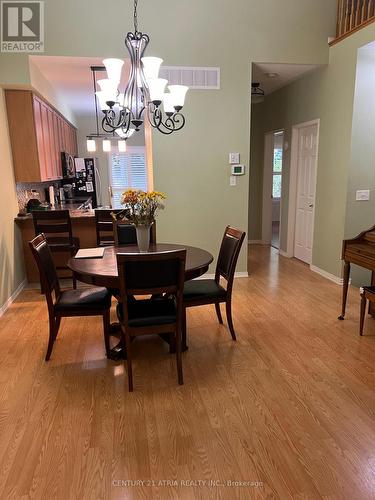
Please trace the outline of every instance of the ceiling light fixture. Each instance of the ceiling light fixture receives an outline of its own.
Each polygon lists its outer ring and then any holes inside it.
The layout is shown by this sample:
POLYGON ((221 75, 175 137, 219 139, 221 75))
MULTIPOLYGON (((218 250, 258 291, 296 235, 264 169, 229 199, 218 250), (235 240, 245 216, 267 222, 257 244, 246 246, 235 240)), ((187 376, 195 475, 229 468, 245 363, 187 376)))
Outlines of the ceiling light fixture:
POLYGON ((167 85, 168 81, 159 77, 159 71, 163 60, 156 57, 144 57, 145 50, 149 43, 149 36, 139 31, 137 13, 138 0, 134 0, 134 33, 129 32, 124 40, 129 53, 131 66, 129 80, 123 93, 119 92, 118 87, 120 83, 123 60, 110 58, 103 61, 107 74, 107 79, 102 79, 97 82, 100 88, 96 95, 103 113, 102 126, 105 133, 112 133, 120 129, 126 135, 132 126, 137 132, 142 125, 146 115, 150 125, 164 134, 170 134, 183 128, 185 124, 185 118, 181 111, 184 105, 185 98, 188 87, 181 85, 167 85), (164 92, 167 86, 169 92, 164 92))
POLYGON ((251 95, 251 99, 253 104, 257 104, 262 102, 264 101, 265 93, 263 89, 261 89, 260 84, 261 83, 256 82, 254 83, 252 83, 251 95))

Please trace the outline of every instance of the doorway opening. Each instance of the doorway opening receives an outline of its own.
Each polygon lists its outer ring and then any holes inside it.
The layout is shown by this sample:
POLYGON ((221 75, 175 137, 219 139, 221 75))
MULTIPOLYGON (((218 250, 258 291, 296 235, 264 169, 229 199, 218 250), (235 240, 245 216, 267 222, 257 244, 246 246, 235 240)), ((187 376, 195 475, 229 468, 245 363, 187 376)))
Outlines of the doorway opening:
POLYGON ((263 180, 263 201, 262 224, 262 239, 264 243, 269 244, 276 249, 280 249, 281 221, 282 187, 283 165, 284 131, 280 131, 265 133, 264 171, 263 180))
POLYGON ((281 210, 282 183, 283 165, 283 147, 284 131, 274 133, 273 163, 272 182, 272 233, 271 246, 278 249, 280 248, 280 232, 281 210))

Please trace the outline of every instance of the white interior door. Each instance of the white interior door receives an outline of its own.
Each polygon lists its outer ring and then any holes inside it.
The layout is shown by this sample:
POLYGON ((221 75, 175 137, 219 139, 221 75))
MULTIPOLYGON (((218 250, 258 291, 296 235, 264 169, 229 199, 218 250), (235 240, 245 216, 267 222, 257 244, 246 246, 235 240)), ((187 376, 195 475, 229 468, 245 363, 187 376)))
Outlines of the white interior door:
POLYGON ((296 218, 295 235, 294 256, 310 265, 312 261, 312 252, 316 187, 316 179, 318 148, 318 125, 313 125, 299 128, 298 147, 297 181, 296 218))

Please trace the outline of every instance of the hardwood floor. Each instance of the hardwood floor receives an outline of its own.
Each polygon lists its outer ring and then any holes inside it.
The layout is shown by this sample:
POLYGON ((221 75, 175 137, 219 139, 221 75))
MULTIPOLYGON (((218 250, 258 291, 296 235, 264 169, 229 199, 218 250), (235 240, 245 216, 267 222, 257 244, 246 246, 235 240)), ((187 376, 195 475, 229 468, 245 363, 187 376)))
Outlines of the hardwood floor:
POLYGON ((238 341, 234 344, 226 327, 217 324, 214 306, 188 310, 189 351, 183 354, 185 386, 178 387, 175 374, 175 358, 159 338, 140 339, 134 342, 135 393, 128 393, 123 363, 105 360, 101 318, 64 319, 49 363, 43 361, 48 335, 46 303, 37 291, 24 291, 0 321, 0 499, 52 499, 225 498, 366 499, 375 498, 375 321, 367 318, 364 338, 359 337, 359 290, 350 289, 347 321, 336 320, 340 310, 340 287, 313 273, 302 262, 280 258, 275 250, 253 245, 250 249, 251 278, 235 280, 234 320, 238 341), (226 484, 228 480, 254 482, 259 484, 233 487, 226 484), (125 481, 145 481, 139 487, 125 481))

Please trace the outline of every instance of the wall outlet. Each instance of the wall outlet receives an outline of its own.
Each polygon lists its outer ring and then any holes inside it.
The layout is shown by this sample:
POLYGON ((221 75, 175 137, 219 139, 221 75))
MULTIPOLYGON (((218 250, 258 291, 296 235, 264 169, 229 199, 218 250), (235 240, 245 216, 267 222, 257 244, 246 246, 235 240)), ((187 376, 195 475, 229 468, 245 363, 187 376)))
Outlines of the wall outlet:
POLYGON ((235 164, 239 164, 240 162, 240 153, 230 153, 229 156, 229 162, 231 165, 235 164))
POLYGON ((370 199, 370 190, 357 190, 356 193, 356 201, 369 201, 370 199))
POLYGON ((230 186, 236 186, 236 180, 237 180, 236 176, 231 175, 230 178, 230 186))

